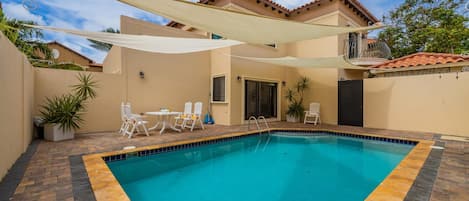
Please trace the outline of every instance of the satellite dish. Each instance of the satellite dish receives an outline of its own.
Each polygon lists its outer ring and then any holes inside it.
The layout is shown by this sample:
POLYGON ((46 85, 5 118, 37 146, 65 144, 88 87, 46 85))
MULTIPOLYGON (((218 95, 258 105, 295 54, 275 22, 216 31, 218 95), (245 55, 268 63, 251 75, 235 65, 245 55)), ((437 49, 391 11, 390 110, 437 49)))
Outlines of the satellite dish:
POLYGON ((52 49, 52 55, 54 59, 58 59, 59 58, 60 54, 59 50, 56 49, 52 49))
POLYGON ((36 0, 22 0, 22 4, 25 9, 30 10, 36 10, 38 7, 38 2, 37 4, 36 0))

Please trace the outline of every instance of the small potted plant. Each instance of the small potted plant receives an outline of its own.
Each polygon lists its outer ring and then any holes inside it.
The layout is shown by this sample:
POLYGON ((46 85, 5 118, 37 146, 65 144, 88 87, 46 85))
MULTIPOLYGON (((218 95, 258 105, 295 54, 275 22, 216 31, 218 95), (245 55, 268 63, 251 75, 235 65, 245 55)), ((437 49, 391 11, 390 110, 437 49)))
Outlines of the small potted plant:
POLYGON ((72 86, 73 93, 46 99, 46 103, 42 107, 40 112, 44 121, 44 139, 51 141, 59 141, 73 139, 76 130, 79 129, 83 121, 82 116, 85 110, 85 105, 87 100, 93 99, 96 97, 96 93, 95 89, 97 85, 90 74, 78 74, 77 78, 80 83, 72 86))
POLYGON ((303 102, 304 94, 305 90, 309 88, 309 79, 306 77, 302 77, 296 84, 294 88, 293 89, 289 89, 287 90, 285 98, 289 101, 288 109, 286 113, 286 116, 287 122, 295 122, 295 123, 299 122, 304 114, 305 108, 304 110, 303 102))

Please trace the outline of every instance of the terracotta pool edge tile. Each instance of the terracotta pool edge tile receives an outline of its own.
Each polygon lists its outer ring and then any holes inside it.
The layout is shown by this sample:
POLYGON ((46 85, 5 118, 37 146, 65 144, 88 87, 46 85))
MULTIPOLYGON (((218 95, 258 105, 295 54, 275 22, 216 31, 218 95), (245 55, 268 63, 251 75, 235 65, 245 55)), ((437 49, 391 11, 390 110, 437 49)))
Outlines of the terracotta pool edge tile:
POLYGON ((424 140, 416 140, 419 142, 411 151, 374 190, 366 199, 366 201, 386 200, 388 196, 392 195, 393 198, 398 198, 403 201, 411 188, 420 171, 429 155, 431 151, 431 146, 434 145, 434 141, 424 140), (394 184, 399 183, 399 187, 397 190, 394 184), (405 178, 404 183, 402 178, 405 178))
POLYGON ((82 157, 90 182, 93 193, 97 201, 113 201, 117 200, 124 201, 131 201, 123 189, 120 184, 114 176, 109 168, 100 155, 101 154, 93 154, 91 155, 86 155, 82 157))

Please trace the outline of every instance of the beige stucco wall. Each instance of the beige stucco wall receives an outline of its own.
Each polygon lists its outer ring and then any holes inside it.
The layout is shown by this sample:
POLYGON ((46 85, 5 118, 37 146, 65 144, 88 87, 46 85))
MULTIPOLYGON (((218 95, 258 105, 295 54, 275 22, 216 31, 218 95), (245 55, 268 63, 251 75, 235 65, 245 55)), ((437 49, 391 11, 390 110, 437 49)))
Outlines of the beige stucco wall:
MULTIPOLYGON (((286 80, 286 76, 287 68, 280 66, 256 62, 235 58, 233 58, 231 64, 231 75, 230 80, 231 84, 230 99, 230 123, 233 125, 244 124, 244 118, 245 102, 244 98, 245 94, 245 88, 244 84, 245 80, 250 80, 272 82, 278 84, 278 113, 279 121, 285 109, 281 107, 284 101, 282 93, 283 94, 285 87, 282 86, 281 82, 286 80), (242 80, 238 80, 238 76, 241 77, 242 80)), ((276 48, 262 45, 241 45, 239 46, 232 47, 232 54, 235 55, 255 57, 283 57, 287 54, 285 45, 281 45, 276 48)))
MULTIPOLYGON (((207 112, 210 90, 210 78, 211 54, 209 51, 187 54, 165 54, 151 53, 122 48, 122 70, 128 91, 124 99, 131 103, 135 112, 158 111, 162 108, 168 108, 174 111, 182 111, 184 108, 184 103, 188 101, 194 102, 203 101, 203 113, 207 112), (144 71, 145 79, 140 78, 139 73, 144 71)), ((164 36, 178 37, 201 38, 200 35, 168 27, 157 25, 123 16, 121 18, 121 32, 128 34, 140 34, 164 36)))
POLYGON ((210 71, 211 75, 210 80, 210 94, 212 91, 212 81, 213 77, 225 76, 225 102, 221 103, 219 102, 215 102, 211 103, 211 113, 214 120, 216 124, 223 125, 231 125, 231 110, 230 106, 231 88, 231 65, 232 59, 229 55, 231 54, 231 48, 224 48, 211 51, 211 67, 210 71))
MULTIPOLYGON (((85 121, 81 129, 76 132, 81 133, 107 131, 117 131, 120 125, 120 105, 123 98, 123 88, 125 88, 122 76, 120 75, 86 72, 92 74, 94 80, 98 82, 97 93, 97 98, 92 100, 87 103, 87 110, 83 118, 85 121)), ((35 114, 39 115, 40 109, 47 97, 51 97, 63 95, 71 92, 70 86, 78 83, 76 76, 81 72, 55 69, 39 68, 35 68, 35 114)))
POLYGON ((34 99, 33 94, 34 84, 32 67, 24 55, 18 51, 14 45, 0 32, 0 92, 2 96, 0 107, 0 179, 2 179, 8 170, 22 153, 26 150, 32 139, 32 110, 34 99))
MULTIPOLYGON (((310 78, 310 89, 305 92, 305 107, 312 102, 317 102, 321 104, 321 116, 323 123, 333 124, 337 124, 338 102, 338 69, 318 69, 296 68, 291 68, 289 75, 288 83, 295 83, 301 75, 310 78)), ((327 57, 334 57, 339 55, 339 36, 332 36, 319 39, 316 39, 291 43, 288 47, 288 54, 292 56, 308 58, 327 57)), ((332 25, 338 25, 340 13, 336 12, 324 16, 313 19, 310 19, 306 22, 310 23, 332 25)))
POLYGON ((111 49, 103 62, 103 73, 116 74, 120 74, 122 71, 122 48, 117 46, 113 46, 111 49))
POLYGON ((401 130, 432 132, 469 137, 469 91, 467 88, 469 85, 469 73, 459 73, 459 79, 456 79, 456 73, 442 74, 441 78, 437 75, 426 75, 369 79, 365 79, 364 84, 364 125, 365 127, 401 130))

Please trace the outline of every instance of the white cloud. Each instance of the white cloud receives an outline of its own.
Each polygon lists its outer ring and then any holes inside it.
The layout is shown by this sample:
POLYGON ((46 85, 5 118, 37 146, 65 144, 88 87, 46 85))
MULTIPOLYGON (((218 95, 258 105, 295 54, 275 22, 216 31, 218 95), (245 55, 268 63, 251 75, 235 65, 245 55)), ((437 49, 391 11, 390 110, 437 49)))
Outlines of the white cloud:
POLYGON ((53 13, 59 17, 66 17, 67 21, 77 20, 79 25, 79 28, 87 30, 96 31, 110 27, 119 28, 121 15, 126 15, 131 17, 151 19, 153 21, 162 22, 163 18, 143 11, 133 7, 120 3, 115 0, 50 0, 42 2, 43 4, 58 12, 53 13))
POLYGON ((44 25, 45 23, 43 17, 32 13, 20 4, 12 3, 7 3, 3 4, 3 10, 5 13, 7 17, 25 21, 34 21, 40 25, 44 25))

